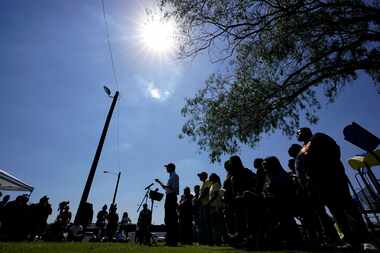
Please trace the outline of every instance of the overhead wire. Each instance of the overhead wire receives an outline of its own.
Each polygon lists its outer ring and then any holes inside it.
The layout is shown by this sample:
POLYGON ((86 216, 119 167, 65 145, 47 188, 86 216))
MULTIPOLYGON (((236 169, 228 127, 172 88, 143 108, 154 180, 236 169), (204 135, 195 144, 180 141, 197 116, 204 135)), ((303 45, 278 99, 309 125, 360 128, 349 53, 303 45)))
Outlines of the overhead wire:
MULTIPOLYGON (((119 84, 116 71, 113 53, 110 39, 110 35, 108 22, 106 12, 104 1, 105 0, 101 0, 102 9, 104 22, 105 23, 106 37, 109 54, 110 56, 112 73, 114 82, 116 86, 116 90, 119 91, 119 84)), ((116 130, 116 146, 117 160, 118 170, 120 170, 121 163, 120 162, 120 106, 117 106, 116 111, 116 125, 117 123, 116 130)))

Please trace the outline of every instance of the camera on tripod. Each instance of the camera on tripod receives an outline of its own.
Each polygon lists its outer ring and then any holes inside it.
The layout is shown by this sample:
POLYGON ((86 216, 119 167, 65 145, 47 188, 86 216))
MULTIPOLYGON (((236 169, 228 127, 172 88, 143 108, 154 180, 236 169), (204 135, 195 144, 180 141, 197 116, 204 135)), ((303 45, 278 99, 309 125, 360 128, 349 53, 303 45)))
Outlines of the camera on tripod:
POLYGON ((140 243, 141 244, 143 243, 149 245, 151 244, 151 242, 155 243, 155 240, 150 230, 150 229, 152 218, 154 203, 154 201, 161 201, 164 195, 164 194, 157 191, 160 189, 156 188, 154 191, 150 188, 155 184, 153 183, 145 187, 145 194, 137 210, 138 213, 140 209, 143 205, 144 208, 139 215, 139 219, 137 224, 135 241, 140 243), (151 201, 151 210, 147 209, 148 205, 148 200, 150 199, 151 201))
POLYGON ((164 194, 157 191, 160 189, 156 188, 154 191, 150 188, 155 184, 153 183, 149 184, 151 185, 146 186, 144 190, 146 191, 145 194, 145 195, 140 204, 137 211, 139 211, 141 207, 144 203, 147 204, 149 198, 151 201, 151 211, 153 211, 153 202, 156 201, 161 201, 164 195, 164 194))
POLYGON ((158 189, 155 190, 157 191, 150 191, 149 194, 150 199, 154 200, 155 201, 161 201, 164 195, 163 193, 158 192, 158 189))

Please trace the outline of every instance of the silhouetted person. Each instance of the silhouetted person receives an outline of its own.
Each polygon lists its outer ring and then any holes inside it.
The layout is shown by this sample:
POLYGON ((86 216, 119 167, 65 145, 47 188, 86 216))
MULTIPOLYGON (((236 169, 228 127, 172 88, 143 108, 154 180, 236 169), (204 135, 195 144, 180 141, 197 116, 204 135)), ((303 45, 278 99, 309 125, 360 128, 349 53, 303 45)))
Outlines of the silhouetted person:
POLYGON ((69 201, 64 201, 59 204, 59 209, 58 207, 59 213, 56 219, 56 222, 65 228, 70 222, 72 217, 72 213, 71 213, 69 205, 69 201))
POLYGON ((111 204, 109 212, 107 219, 107 225, 106 229, 108 240, 112 241, 116 233, 118 225, 119 217, 116 211, 117 211, 117 207, 116 204, 111 204))
POLYGON ((107 223, 108 213, 107 208, 108 210, 108 206, 106 205, 105 204, 99 212, 98 211, 96 225, 98 229, 98 234, 97 236, 99 240, 105 236, 105 230, 107 223))
POLYGON ((263 190, 263 187, 265 179, 265 175, 264 170, 262 165, 263 159, 261 158, 256 158, 253 163, 254 167, 256 170, 257 183, 256 184, 256 193, 261 194, 263 190))
POLYGON ((211 240, 211 244, 221 245, 222 241, 222 238, 224 231, 223 207, 222 197, 221 184, 220 178, 217 174, 213 173, 208 177, 211 183, 209 194, 209 214, 210 220, 211 240))
POLYGON ((360 244, 364 242, 369 238, 365 224, 357 207, 354 203, 350 194, 347 178, 344 167, 341 161, 340 147, 336 143, 334 139, 327 135, 322 133, 317 133, 313 135, 309 128, 302 128, 297 131, 297 139, 305 144, 301 152, 305 155, 306 170, 305 174, 310 180, 312 190, 318 195, 322 203, 327 206, 333 215, 339 227, 345 236, 345 239, 356 249, 360 248, 360 244))
POLYGON ((245 238, 249 237, 254 225, 254 220, 252 216, 252 212, 256 211, 254 210, 255 203, 251 201, 247 201, 245 192, 252 192, 252 193, 256 191, 256 174, 250 170, 244 167, 242 162, 239 156, 230 156, 231 168, 231 176, 233 203, 234 210, 236 218, 237 228, 238 232, 234 240, 240 241, 245 238))
POLYGON ((208 206, 209 198, 209 191, 211 184, 212 183, 208 180, 208 176, 207 172, 202 172, 197 174, 201 182, 200 189, 200 193, 198 198, 200 205, 200 216, 199 237, 199 243, 202 244, 208 244, 210 241, 211 234, 209 222, 210 222, 209 215, 209 204, 208 206))
POLYGON ((29 207, 31 220, 31 230, 32 228, 30 239, 32 240, 37 239, 41 239, 41 237, 45 234, 47 225, 47 220, 49 216, 52 212, 52 208, 50 202, 49 204, 49 199, 47 196, 43 196, 37 204, 33 204, 29 207))
POLYGON ((3 208, 8 202, 10 198, 10 195, 5 195, 0 203, 0 208, 3 208))
POLYGON ((301 239, 300 233, 295 222, 293 210, 295 195, 294 189, 288 174, 282 167, 279 161, 276 157, 272 156, 272 157, 265 158, 262 164, 265 172, 265 179, 263 191, 263 195, 265 203, 271 216, 268 220, 270 237, 276 243, 285 238, 288 247, 293 248, 299 246, 301 239))
POLYGON ((200 191, 200 187, 199 185, 195 185, 194 188, 194 194, 192 202, 193 221, 194 226, 193 227, 193 241, 195 242, 199 242, 199 235, 200 217, 200 204, 199 199, 200 191))
POLYGON ((192 244, 193 232, 193 216, 192 203, 193 197, 192 195, 189 187, 184 187, 184 191, 178 206, 179 219, 180 231, 180 240, 182 244, 192 244))
POLYGON ((137 242, 140 244, 150 245, 151 243, 151 226, 152 214, 150 209, 149 211, 147 204, 144 204, 142 209, 139 214, 137 225, 136 238, 137 242))
POLYGON ((127 211, 125 211, 122 216, 121 222, 120 223, 119 232, 123 234, 124 241, 128 241, 129 240, 128 233, 128 225, 131 221, 130 219, 127 211))
POLYGON ((163 184, 160 180, 156 179, 156 180, 163 188, 166 192, 165 205, 165 223, 167 231, 166 238, 166 244, 169 246, 176 246, 178 238, 178 226, 177 203, 177 196, 179 193, 179 178, 175 171, 175 164, 171 163, 165 165, 166 169, 169 174, 169 178, 167 184, 163 184))
POLYGON ((5 206, 8 202, 10 197, 9 195, 5 195, 0 203, 0 234, 2 234, 2 230, 4 229, 4 221, 3 223, 4 215, 4 208, 5 206))
POLYGON ((236 219, 233 207, 232 208, 234 198, 233 195, 232 186, 232 182, 231 177, 232 179, 231 170, 231 164, 230 160, 226 160, 224 164, 224 168, 226 172, 226 176, 223 183, 223 188, 224 192, 223 196, 224 208, 223 213, 225 222, 226 234, 227 236, 231 237, 237 232, 236 219))
POLYGON ((29 231, 28 208, 27 201, 28 203, 28 197, 25 195, 20 195, 13 201, 8 202, 3 209, 3 230, 7 236, 7 239, 11 241, 20 241, 26 239, 29 231))
POLYGON ((294 170, 293 175, 293 180, 297 180, 298 184, 295 184, 296 188, 297 205, 295 206, 304 226, 305 237, 309 240, 309 243, 317 243, 313 246, 319 246, 326 243, 333 243, 338 239, 336 230, 324 207, 315 191, 312 191, 310 179, 306 173, 305 153, 301 152, 302 146, 298 144, 292 144, 288 150, 289 156, 292 157, 294 162, 289 162, 289 169, 294 170))

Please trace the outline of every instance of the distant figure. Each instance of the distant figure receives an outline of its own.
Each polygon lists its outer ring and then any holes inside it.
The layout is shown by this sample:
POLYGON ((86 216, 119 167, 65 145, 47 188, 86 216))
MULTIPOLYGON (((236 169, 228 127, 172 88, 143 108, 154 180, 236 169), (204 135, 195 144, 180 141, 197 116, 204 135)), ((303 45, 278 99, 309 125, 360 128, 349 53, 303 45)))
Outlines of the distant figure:
POLYGON ((193 241, 195 242, 199 242, 199 235, 200 217, 200 203, 198 197, 199 199, 200 191, 200 187, 199 185, 195 185, 194 188, 194 194, 192 202, 193 220, 193 241))
POLYGON ((302 128, 297 131, 297 139, 304 144, 301 152, 305 158, 305 175, 309 180, 312 191, 319 197, 321 202, 329 208, 335 219, 339 227, 345 236, 345 239, 356 249, 360 249, 362 243, 366 242, 368 238, 368 233, 365 224, 357 207, 354 203, 350 194, 347 177, 341 159, 340 147, 336 143, 334 139, 327 135, 322 133, 317 133, 313 135, 309 128, 302 128))
POLYGON ((269 242, 275 244, 285 239, 288 248, 296 248, 302 241, 301 236, 294 218, 294 209, 293 209, 295 197, 295 192, 290 178, 279 162, 278 158, 273 156, 265 158, 262 164, 266 175, 263 191, 263 195, 267 209, 270 215, 267 220, 267 226, 269 234, 269 238, 273 241, 269 242))
POLYGON ((240 241, 244 238, 249 236, 254 228, 255 218, 252 213, 257 210, 255 201, 248 201, 247 198, 246 192, 254 193, 256 190, 256 174, 247 168, 245 168, 239 156, 235 155, 230 157, 231 169, 231 182, 233 202, 234 214, 236 218, 237 230, 237 234, 235 234, 234 240, 240 241))
POLYGON ((66 226, 70 223, 72 216, 69 205, 69 201, 64 201, 59 204, 59 208, 58 209, 59 213, 56 219, 56 222, 61 225, 62 228, 66 228, 66 226))
POLYGON ((0 203, 0 208, 3 208, 8 202, 10 198, 10 195, 5 195, 0 203))
POLYGON ((7 236, 7 239, 11 241, 17 241, 26 240, 29 231, 28 220, 28 204, 27 206, 28 198, 26 195, 21 195, 16 197, 16 200, 8 202, 3 209, 3 230, 7 236))
POLYGON ((211 244, 221 245, 222 241, 222 238, 224 230, 224 222, 222 210, 223 208, 222 198, 221 183, 220 179, 218 175, 213 172, 209 177, 211 184, 209 192, 209 210, 210 224, 211 236, 210 240, 211 244))
POLYGON ((197 174, 201 182, 200 189, 200 194, 198 198, 200 205, 200 216, 199 237, 199 243, 202 245, 209 244, 211 235, 209 223, 210 222, 209 215, 209 204, 208 206, 209 198, 209 190, 211 186, 211 182, 208 179, 208 173, 204 171, 202 172, 197 174))
POLYGON ((264 170, 262 165, 263 161, 263 159, 261 158, 256 158, 253 163, 253 165, 256 170, 257 181, 256 186, 256 193, 261 194, 263 190, 263 187, 265 179, 265 175, 264 170))
POLYGON ((166 192, 165 205, 165 222, 167 231, 166 238, 166 244, 169 246, 177 246, 178 234, 178 227, 177 204, 177 196, 179 193, 179 178, 175 171, 175 164, 171 163, 165 165, 166 169, 169 174, 169 178, 167 184, 163 184, 160 180, 156 179, 156 180, 163 188, 166 192))
POLYGON ((119 228, 119 233, 123 234, 121 236, 123 241, 127 241, 129 240, 128 233, 128 225, 131 221, 130 219, 127 211, 125 211, 122 216, 122 217, 119 228))
POLYGON ((117 208, 116 204, 111 204, 109 212, 107 219, 107 225, 106 229, 108 240, 111 241, 114 239, 117 229, 118 225, 119 217, 117 213, 116 214, 117 208))
POLYGON ((52 214, 52 208, 50 202, 49 204, 49 199, 47 196, 43 196, 37 204, 32 204, 29 209, 30 210, 31 224, 31 240, 40 239, 43 237, 46 231, 47 223, 48 216, 52 214))
POLYGON ((4 215, 4 208, 5 206, 8 202, 10 197, 9 195, 5 195, 0 203, 0 234, 2 234, 2 230, 4 226, 4 221, 3 223, 4 215))
POLYGON ((149 211, 147 204, 144 204, 142 209, 139 214, 137 225, 136 236, 135 241, 140 244, 150 245, 151 243, 151 231, 150 233, 152 214, 150 209, 149 211))
POLYGON ((100 241, 105 235, 105 230, 107 223, 108 213, 107 208, 108 210, 108 206, 106 205, 105 204, 102 208, 102 210, 98 212, 97 217, 96 226, 98 229, 97 239, 98 238, 100 241))
POLYGON ((193 225, 192 227, 193 216, 192 203, 193 197, 192 195, 189 187, 185 187, 184 192, 181 198, 181 200, 178 207, 179 216, 180 232, 180 239, 182 244, 192 244, 193 232, 193 225))
POLYGON ((233 237, 233 236, 237 231, 237 227, 235 214, 233 206, 233 192, 232 185, 231 164, 230 160, 226 160, 224 164, 224 168, 226 172, 226 176, 223 185, 224 195, 223 193, 224 211, 224 216, 226 232, 226 236, 233 237))

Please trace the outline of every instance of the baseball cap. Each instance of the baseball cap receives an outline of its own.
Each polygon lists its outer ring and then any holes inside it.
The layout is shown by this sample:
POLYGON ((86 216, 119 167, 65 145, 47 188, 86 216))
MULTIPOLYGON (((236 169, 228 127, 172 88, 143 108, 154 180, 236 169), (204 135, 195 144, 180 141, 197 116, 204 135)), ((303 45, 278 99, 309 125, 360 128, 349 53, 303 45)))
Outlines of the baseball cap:
POLYGON ((200 177, 203 176, 207 177, 208 175, 208 173, 204 171, 202 172, 201 172, 197 174, 199 178, 200 177))
POLYGON ((173 163, 169 163, 163 166, 167 168, 171 168, 175 169, 175 164, 173 163))

